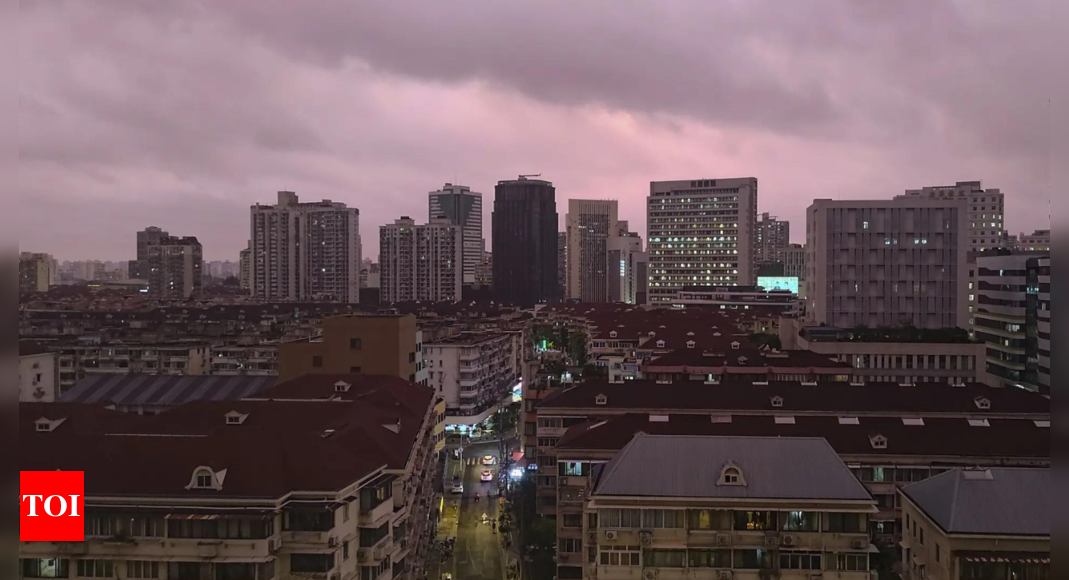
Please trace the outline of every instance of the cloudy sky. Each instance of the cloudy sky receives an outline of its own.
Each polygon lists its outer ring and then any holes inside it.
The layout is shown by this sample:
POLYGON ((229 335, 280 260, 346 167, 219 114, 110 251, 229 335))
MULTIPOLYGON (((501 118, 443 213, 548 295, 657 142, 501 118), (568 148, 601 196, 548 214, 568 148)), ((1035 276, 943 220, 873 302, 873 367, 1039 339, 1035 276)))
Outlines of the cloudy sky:
POLYGON ((813 198, 887 198, 908 188, 977 179, 1008 194, 1006 223, 1012 233, 1049 226, 1050 137, 1048 127, 1051 95, 1046 27, 1058 3, 1039 0, 848 0, 746 1, 741 0, 337 1, 310 2, 251 0, 159 2, 50 0, 21 2, 19 19, 20 188, 17 232, 20 249, 51 252, 61 259, 126 259, 134 256, 134 231, 150 224, 202 240, 207 259, 236 259, 248 236, 248 206, 273 202, 278 189, 293 189, 306 200, 333 199, 360 208, 365 256, 377 257, 377 227, 402 215, 427 219, 426 192, 457 181, 484 193, 488 236, 494 182, 537 172, 556 183, 562 221, 567 198, 618 198, 621 217, 645 234, 645 198, 650 180, 756 176, 761 209, 792 221, 795 241, 804 239, 804 211, 813 198))

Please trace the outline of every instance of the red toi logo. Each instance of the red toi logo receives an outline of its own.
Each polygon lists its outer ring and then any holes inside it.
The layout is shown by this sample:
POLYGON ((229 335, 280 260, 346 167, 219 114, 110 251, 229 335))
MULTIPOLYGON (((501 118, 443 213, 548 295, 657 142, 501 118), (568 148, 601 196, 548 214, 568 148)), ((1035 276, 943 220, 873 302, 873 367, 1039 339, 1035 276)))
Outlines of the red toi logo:
POLYGON ((21 501, 20 524, 20 541, 84 541, 84 472, 57 472, 20 472, 20 495, 21 501))

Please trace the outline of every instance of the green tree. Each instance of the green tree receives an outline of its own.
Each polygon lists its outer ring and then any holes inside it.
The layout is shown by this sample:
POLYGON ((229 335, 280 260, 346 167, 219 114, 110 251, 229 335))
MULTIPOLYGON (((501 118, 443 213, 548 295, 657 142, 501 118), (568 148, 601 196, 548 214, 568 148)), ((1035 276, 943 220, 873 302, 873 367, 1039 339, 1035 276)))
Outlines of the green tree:
POLYGON ((573 332, 568 337, 568 354, 575 365, 582 365, 586 363, 587 359, 587 337, 585 333, 581 332, 573 332))
POLYGON ((766 333, 754 333, 749 335, 749 340, 759 347, 767 345, 768 347, 773 349, 782 350, 781 341, 777 335, 766 333))

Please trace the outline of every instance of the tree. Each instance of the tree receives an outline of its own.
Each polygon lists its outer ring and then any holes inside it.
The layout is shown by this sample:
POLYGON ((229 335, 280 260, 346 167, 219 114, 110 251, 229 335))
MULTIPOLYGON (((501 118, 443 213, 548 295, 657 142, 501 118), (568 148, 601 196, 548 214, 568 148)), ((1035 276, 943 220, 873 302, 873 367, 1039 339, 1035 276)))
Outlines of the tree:
POLYGON ((574 364, 579 365, 585 364, 587 360, 587 337, 585 333, 581 332, 573 332, 568 337, 568 353, 574 364))
POLYGON ((766 333, 754 333, 749 335, 749 340, 760 348, 766 345, 770 348, 778 350, 782 350, 781 341, 777 335, 766 333))

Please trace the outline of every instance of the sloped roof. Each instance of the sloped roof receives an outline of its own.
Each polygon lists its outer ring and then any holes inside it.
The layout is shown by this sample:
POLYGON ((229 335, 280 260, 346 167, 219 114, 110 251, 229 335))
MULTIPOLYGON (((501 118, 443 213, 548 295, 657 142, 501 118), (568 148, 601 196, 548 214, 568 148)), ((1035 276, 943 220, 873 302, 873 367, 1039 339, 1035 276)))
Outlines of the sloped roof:
POLYGON ((634 496, 690 498, 729 498, 872 501, 871 496, 845 465, 826 441, 818 438, 725 437, 648 435, 640 432, 609 464, 596 486, 595 496, 634 496), (718 485, 723 469, 729 465, 738 466, 747 485, 741 486, 718 485))
POLYGON ((948 534, 1049 536, 1054 506, 1050 496, 1050 469, 1028 468, 993 468, 985 470, 954 470, 904 488, 902 492, 948 534))
POLYGON ((71 403, 109 403, 120 405, 171 406, 201 400, 218 401, 239 399, 251 396, 275 384, 278 379, 272 376, 210 376, 186 375, 182 376, 135 374, 92 374, 77 383, 60 396, 60 402, 71 403))

